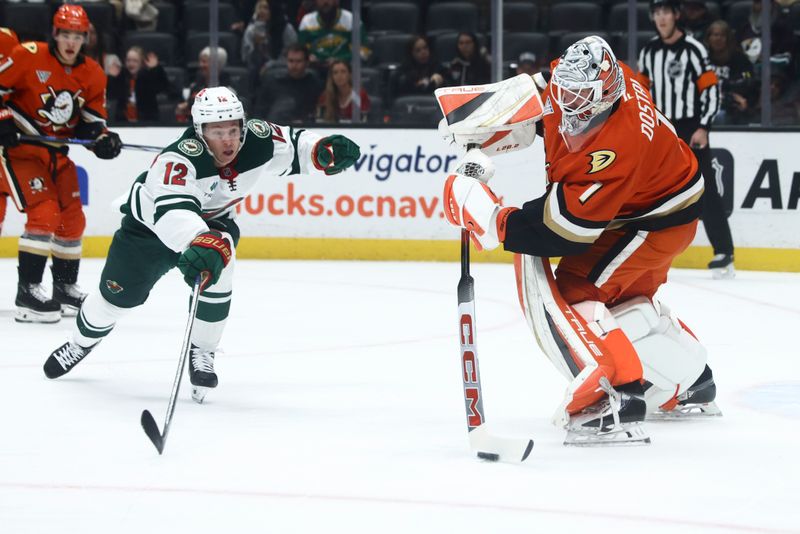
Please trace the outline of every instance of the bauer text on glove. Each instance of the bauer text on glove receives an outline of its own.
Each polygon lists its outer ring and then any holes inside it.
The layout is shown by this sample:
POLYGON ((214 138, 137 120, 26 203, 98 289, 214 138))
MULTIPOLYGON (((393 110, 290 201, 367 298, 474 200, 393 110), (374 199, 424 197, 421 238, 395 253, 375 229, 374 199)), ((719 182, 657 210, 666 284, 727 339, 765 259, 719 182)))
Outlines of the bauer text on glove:
POLYGON ((470 231, 474 242, 477 248, 490 250, 495 248, 505 239, 506 221, 509 214, 519 208, 503 208, 500 201, 488 186, 475 179, 458 174, 449 175, 445 183, 443 198, 443 204, 447 221, 454 226, 464 228, 470 231))
POLYGON ((358 145, 346 137, 339 135, 332 135, 319 140, 314 147, 312 156, 314 165, 317 169, 322 170, 328 175, 336 174, 351 166, 357 161, 360 156, 360 149, 358 145))
POLYGON ((210 282, 206 285, 212 285, 218 281, 222 271, 232 258, 232 254, 230 242, 220 231, 210 230, 196 236, 189 246, 180 256, 178 262, 178 267, 183 274, 187 283, 192 287, 197 276, 204 272, 208 273, 210 282))

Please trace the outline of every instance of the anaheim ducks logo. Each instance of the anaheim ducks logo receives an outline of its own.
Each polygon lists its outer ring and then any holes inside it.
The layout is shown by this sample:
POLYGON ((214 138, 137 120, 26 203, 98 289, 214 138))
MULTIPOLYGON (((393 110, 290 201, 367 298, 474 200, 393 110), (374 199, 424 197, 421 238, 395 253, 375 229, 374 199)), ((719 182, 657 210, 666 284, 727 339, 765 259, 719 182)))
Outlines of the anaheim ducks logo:
POLYGON ((588 154, 590 167, 588 174, 591 174, 599 172, 607 168, 612 165, 616 158, 616 152, 609 150, 599 150, 588 154))
POLYGON ((74 127, 77 123, 79 110, 84 104, 85 100, 80 96, 81 92, 80 90, 74 94, 67 90, 63 90, 57 93, 52 86, 47 86, 48 92, 39 95, 43 105, 37 112, 40 117, 46 120, 46 122, 38 121, 42 126, 52 126, 54 130, 66 127, 74 127))

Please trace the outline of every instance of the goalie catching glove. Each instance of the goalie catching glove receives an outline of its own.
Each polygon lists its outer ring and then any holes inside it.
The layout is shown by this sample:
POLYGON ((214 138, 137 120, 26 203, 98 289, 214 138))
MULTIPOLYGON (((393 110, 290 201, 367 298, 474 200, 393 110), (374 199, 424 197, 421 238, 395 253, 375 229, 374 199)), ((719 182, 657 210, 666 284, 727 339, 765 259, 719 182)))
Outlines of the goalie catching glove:
POLYGON ((452 225, 470 230, 473 242, 479 250, 490 250, 496 248, 505 238, 507 217, 519 208, 503 208, 501 202, 488 186, 475 179, 455 173, 446 179, 443 195, 443 201, 446 219, 452 225))
POLYGON ((341 135, 332 135, 319 140, 314 147, 312 156, 315 167, 320 170, 324 170, 326 175, 331 175, 339 173, 351 166, 357 161, 360 156, 360 150, 359 146, 349 139, 341 135))
POLYGON ((218 281, 222 271, 231 259, 232 253, 229 239, 220 232, 215 230, 210 230, 196 236, 189 246, 179 257, 177 266, 183 274, 185 281, 192 287, 197 276, 207 272, 205 286, 212 285, 218 281))

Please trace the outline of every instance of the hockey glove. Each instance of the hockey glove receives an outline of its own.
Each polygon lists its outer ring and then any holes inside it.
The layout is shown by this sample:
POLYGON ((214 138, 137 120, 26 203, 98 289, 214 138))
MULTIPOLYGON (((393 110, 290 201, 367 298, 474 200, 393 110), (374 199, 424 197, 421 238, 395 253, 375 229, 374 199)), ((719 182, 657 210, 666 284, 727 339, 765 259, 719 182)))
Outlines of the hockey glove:
POLYGON ((206 286, 212 285, 218 281, 222 271, 232 258, 232 254, 230 241, 220 232, 215 230, 210 230, 196 236, 189 246, 181 255, 178 260, 178 267, 184 276, 185 281, 192 287, 197 276, 208 272, 206 286))
POLYGON ((355 163, 360 156, 360 150, 359 146, 349 139, 341 135, 332 135, 319 140, 314 147, 312 157, 313 162, 316 168, 324 171, 326 175, 332 175, 341 172, 355 163))
POLYGON ((100 135, 96 140, 93 146, 93 150, 96 156, 101 159, 112 159, 116 157, 120 154, 122 144, 119 136, 113 132, 109 131, 100 135))
POLYGON ((458 174, 449 175, 445 183, 443 198, 446 219, 453 226, 464 228, 470 231, 473 242, 478 250, 490 250, 496 248, 505 238, 507 216, 518 208, 503 208, 500 201, 488 186, 475 179, 458 174))
POLYGON ((7 148, 17 146, 19 143, 18 131, 11 112, 8 109, 0 108, 0 146, 3 146, 7 148))

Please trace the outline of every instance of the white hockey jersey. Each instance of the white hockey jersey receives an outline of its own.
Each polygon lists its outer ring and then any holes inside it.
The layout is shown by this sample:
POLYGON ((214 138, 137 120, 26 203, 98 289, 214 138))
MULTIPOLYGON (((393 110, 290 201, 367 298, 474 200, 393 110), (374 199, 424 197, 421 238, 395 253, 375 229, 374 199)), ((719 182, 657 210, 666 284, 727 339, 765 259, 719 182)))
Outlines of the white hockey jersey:
POLYGON ((234 162, 223 168, 216 167, 212 156, 202 142, 197 139, 193 128, 188 128, 182 136, 158 155, 147 172, 141 174, 132 185, 126 204, 120 209, 148 228, 168 247, 177 252, 184 251, 197 234, 208 231, 207 220, 224 217, 235 218, 235 206, 244 199, 259 179, 302 173, 322 172, 314 163, 313 149, 320 136, 311 132, 286 126, 280 126, 257 119, 247 121, 246 141, 234 162))

